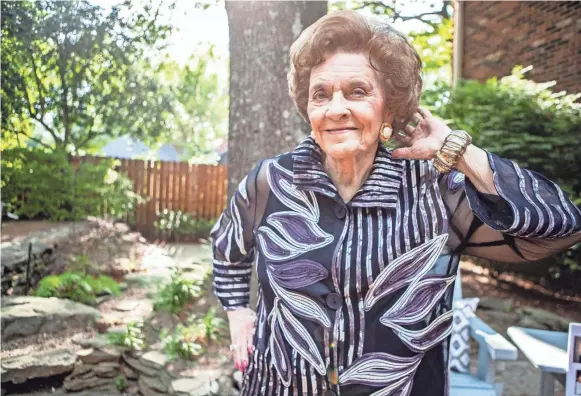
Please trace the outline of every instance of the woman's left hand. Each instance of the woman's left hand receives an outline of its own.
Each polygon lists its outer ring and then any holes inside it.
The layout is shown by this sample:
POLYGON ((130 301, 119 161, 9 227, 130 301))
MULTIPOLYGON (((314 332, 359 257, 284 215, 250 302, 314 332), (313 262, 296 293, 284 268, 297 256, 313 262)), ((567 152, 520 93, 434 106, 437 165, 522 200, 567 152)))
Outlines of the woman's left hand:
POLYGON ((394 132, 394 139, 400 143, 403 147, 394 150, 392 154, 393 158, 409 159, 428 160, 432 159, 436 153, 442 146, 445 139, 452 130, 439 118, 432 115, 430 111, 424 108, 420 107, 416 113, 412 116, 412 121, 417 122, 415 126, 407 125, 402 133, 394 132))

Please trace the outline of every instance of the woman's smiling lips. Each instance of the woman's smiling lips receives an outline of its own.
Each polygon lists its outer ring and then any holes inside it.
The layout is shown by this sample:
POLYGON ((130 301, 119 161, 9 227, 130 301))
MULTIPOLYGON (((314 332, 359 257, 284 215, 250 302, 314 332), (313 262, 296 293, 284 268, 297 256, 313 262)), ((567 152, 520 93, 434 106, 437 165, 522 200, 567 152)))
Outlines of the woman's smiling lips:
POLYGON ((331 134, 335 135, 345 133, 352 131, 356 131, 358 129, 353 127, 352 127, 349 127, 345 128, 340 128, 326 129, 325 131, 331 134))

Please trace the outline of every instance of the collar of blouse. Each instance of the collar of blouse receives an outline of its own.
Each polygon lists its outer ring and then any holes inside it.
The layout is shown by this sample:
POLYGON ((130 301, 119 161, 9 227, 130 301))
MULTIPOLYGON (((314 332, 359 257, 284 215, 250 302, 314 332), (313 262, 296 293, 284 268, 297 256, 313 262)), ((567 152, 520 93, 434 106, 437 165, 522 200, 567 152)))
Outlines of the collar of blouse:
MULTIPOLYGON (((404 160, 392 159, 391 152, 379 143, 371 173, 361 188, 348 204, 354 207, 369 207, 396 208, 398 193, 404 176, 404 160)), ((322 151, 320 147, 310 135, 292 152, 293 164, 293 184, 299 189, 317 192, 335 199, 341 199, 336 188, 322 166, 322 151)))

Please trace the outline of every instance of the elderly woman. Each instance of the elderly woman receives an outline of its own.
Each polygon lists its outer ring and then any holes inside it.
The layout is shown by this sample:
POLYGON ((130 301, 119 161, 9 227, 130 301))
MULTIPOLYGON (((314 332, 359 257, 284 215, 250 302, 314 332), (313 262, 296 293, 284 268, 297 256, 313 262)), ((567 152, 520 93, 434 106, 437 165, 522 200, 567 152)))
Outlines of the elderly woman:
POLYGON ((244 372, 242 395, 445 395, 448 388, 447 351, 452 319, 452 292, 461 253, 497 260, 517 262, 540 259, 581 241, 581 213, 554 183, 535 173, 472 145, 468 132, 450 130, 443 122, 418 106, 422 86, 420 58, 404 37, 390 27, 352 12, 330 13, 305 30, 291 48, 290 95, 313 131, 294 151, 260 162, 239 185, 235 195, 212 231, 214 259, 214 286, 229 318, 235 364, 244 372), (259 279, 257 315, 249 307, 249 283, 254 265, 259 279), (393 135, 404 145, 392 152, 382 145, 393 135))

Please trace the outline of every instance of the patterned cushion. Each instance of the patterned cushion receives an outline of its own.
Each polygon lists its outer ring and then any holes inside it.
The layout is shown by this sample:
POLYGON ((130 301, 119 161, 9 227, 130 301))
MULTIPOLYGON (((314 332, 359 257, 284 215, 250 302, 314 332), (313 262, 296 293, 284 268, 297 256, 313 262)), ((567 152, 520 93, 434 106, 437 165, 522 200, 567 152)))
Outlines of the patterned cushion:
POLYGON ((453 312, 453 320, 452 331, 450 341, 449 369, 461 373, 468 373, 470 365, 469 348, 469 318, 473 316, 480 298, 467 298, 458 300, 454 303, 453 312))

